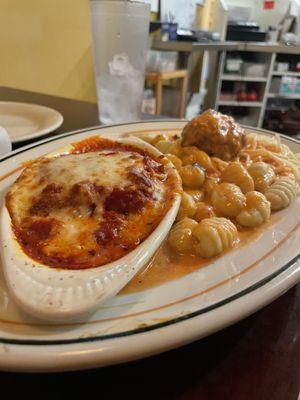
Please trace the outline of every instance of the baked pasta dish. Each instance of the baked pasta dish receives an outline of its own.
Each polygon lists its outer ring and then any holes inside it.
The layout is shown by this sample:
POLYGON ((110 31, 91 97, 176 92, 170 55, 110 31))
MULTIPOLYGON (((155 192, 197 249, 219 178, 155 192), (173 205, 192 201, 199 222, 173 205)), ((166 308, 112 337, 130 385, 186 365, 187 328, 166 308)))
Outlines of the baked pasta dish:
POLYGON ((299 193, 299 175, 300 157, 291 152, 288 147, 280 143, 279 137, 272 138, 250 134, 246 135, 241 127, 230 117, 212 110, 208 110, 187 124, 180 135, 169 136, 164 134, 141 136, 162 152, 172 163, 181 176, 183 187, 182 199, 176 222, 169 233, 168 242, 172 249, 181 254, 192 254, 200 258, 210 258, 219 255, 238 244, 241 231, 265 224, 270 218, 271 213, 289 206, 299 193))
POLYGON ((137 146, 95 137, 71 145, 69 153, 42 157, 29 163, 12 187, 6 197, 6 205, 11 218, 14 235, 25 253, 30 257, 42 264, 52 267, 83 269, 104 265, 120 258, 134 249, 150 235, 162 220, 169 209, 175 195, 181 189, 178 175, 166 157, 151 154, 137 146))

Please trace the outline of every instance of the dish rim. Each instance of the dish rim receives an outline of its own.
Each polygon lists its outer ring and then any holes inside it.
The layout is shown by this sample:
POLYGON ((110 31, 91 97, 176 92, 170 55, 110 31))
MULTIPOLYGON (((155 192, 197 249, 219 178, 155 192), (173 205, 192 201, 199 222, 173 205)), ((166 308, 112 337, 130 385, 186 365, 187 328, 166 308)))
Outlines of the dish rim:
POLYGON ((196 311, 162 322, 143 327, 121 332, 111 334, 88 337, 82 337, 70 339, 39 340, 35 339, 14 339, 0 338, 0 344, 24 345, 37 346, 46 346, 69 345, 84 343, 90 343, 133 336, 136 334, 145 333, 166 327, 195 318, 206 313, 213 311, 244 297, 244 296, 253 292, 269 283, 284 272, 293 267, 300 259, 300 252, 299 254, 275 272, 243 290, 225 299, 196 311))

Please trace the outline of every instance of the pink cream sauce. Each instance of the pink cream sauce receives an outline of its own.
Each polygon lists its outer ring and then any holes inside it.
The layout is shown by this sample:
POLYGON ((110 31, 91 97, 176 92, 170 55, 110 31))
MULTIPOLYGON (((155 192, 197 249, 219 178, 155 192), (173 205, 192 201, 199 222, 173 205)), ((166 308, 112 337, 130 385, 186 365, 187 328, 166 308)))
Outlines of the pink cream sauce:
MULTIPOLYGON (((128 294, 145 290, 182 277, 204 267, 209 267, 209 264, 222 256, 209 259, 199 259, 199 257, 190 254, 184 255, 176 253, 168 244, 166 240, 150 261, 127 285, 122 291, 121 294, 128 294)), ((242 228, 239 232, 240 241, 234 248, 239 248, 248 244, 262 236, 267 228, 277 222, 278 218, 276 215, 272 215, 269 222, 260 227, 254 228, 242 228)))

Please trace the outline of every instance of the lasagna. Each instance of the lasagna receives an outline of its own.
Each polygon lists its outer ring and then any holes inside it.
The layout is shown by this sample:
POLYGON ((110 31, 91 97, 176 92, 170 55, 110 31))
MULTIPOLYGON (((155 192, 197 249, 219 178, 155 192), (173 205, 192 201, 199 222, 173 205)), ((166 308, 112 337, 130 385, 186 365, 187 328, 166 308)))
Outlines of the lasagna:
POLYGON ((61 154, 51 157, 41 157, 28 165, 11 188, 6 198, 6 205, 10 215, 14 234, 23 251, 31 258, 45 265, 56 268, 83 269, 104 265, 120 258, 135 248, 148 237, 158 225, 170 207, 175 195, 180 189, 180 180, 175 170, 164 156, 155 156, 134 145, 95 137, 72 145, 71 150, 66 154, 61 154))

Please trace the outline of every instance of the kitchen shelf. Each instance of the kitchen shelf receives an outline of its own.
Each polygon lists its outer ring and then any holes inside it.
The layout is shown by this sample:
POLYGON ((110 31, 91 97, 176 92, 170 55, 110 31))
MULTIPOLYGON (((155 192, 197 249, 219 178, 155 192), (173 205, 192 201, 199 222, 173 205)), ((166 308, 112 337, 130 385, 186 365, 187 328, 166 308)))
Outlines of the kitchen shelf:
POLYGON ((287 76, 296 77, 300 77, 300 72, 287 71, 285 72, 273 71, 272 74, 274 76, 287 76))
POLYGON ((290 94, 282 95, 274 93, 269 93, 268 96, 268 98, 291 99, 295 100, 300 99, 300 94, 290 94))
POLYGON ((267 82, 267 77, 260 77, 248 76, 244 76, 237 74, 223 74, 221 78, 222 78, 223 81, 234 81, 253 82, 267 82))
POLYGON ((295 52, 292 57, 286 55, 286 61, 279 50, 275 48, 270 51, 260 51, 250 48, 247 42, 247 48, 242 50, 223 50, 220 54, 218 65, 218 76, 214 100, 213 98, 215 108, 231 115, 244 125, 249 119, 251 126, 261 128, 267 116, 266 112, 275 108, 285 109, 289 109, 293 100, 300 100, 300 94, 292 94, 280 95, 277 84, 281 77, 295 77, 300 79, 300 71, 296 72, 292 71, 275 71, 276 62, 285 61, 293 62, 293 64, 300 62, 300 56, 299 52, 295 52), (245 62, 259 63, 265 65, 265 76, 250 76, 246 71, 234 72, 226 72, 226 60, 230 58, 240 58, 245 62), (245 91, 253 89, 257 92, 258 101, 238 101, 234 95, 238 88, 237 84, 235 88, 235 83, 239 83, 246 86, 245 91), (229 96, 222 98, 222 94, 229 96))
POLYGON ((260 107, 262 106, 262 102, 248 101, 244 101, 226 100, 219 100, 218 103, 219 106, 227 106, 246 107, 260 107))

